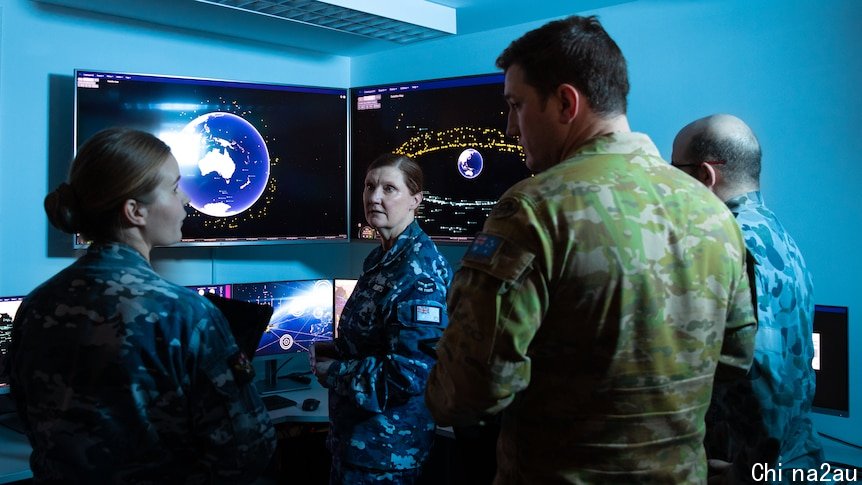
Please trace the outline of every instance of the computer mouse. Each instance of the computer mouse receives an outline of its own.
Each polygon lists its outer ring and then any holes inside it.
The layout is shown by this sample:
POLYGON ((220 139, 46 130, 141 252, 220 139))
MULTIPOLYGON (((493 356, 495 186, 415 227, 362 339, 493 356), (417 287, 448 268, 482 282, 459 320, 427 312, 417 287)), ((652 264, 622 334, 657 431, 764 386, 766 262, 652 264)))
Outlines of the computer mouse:
POLYGON ((319 407, 320 401, 316 399, 312 398, 308 398, 303 401, 301 408, 305 411, 314 411, 319 407))

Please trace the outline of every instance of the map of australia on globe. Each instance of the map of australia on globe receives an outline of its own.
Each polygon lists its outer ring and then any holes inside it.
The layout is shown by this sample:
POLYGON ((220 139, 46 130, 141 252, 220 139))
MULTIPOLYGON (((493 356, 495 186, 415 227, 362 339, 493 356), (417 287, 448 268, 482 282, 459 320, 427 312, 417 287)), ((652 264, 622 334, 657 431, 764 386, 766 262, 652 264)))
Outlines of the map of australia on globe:
POLYGON ((224 112, 213 112, 198 117, 188 123, 177 137, 170 143, 172 151, 178 162, 181 176, 180 187, 189 196, 191 206, 205 214, 217 217, 233 216, 250 208, 264 192, 270 174, 270 163, 268 151, 263 137, 251 123, 236 115, 224 112))

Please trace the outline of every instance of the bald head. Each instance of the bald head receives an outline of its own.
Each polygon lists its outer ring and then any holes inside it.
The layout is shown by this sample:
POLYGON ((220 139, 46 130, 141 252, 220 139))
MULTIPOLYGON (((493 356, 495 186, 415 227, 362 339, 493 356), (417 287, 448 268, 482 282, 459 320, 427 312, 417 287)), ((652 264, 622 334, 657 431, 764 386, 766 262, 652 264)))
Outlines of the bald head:
POLYGON ((716 190, 733 195, 759 189, 761 154, 759 142, 750 128, 739 118, 726 114, 717 114, 696 120, 683 128, 676 137, 673 144, 672 162, 676 165, 710 163, 719 174, 716 190))

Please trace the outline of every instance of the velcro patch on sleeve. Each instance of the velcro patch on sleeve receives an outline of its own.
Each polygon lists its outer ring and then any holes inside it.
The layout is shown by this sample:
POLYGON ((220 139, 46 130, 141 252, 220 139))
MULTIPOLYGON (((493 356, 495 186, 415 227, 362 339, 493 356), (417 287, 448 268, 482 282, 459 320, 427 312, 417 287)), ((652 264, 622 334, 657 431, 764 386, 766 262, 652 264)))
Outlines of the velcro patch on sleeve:
POLYGON ((500 236, 486 233, 479 233, 462 259, 463 266, 479 270, 508 283, 512 283, 516 281, 530 268, 535 257, 534 253, 522 248, 500 236))
POLYGON ((479 232, 475 237, 463 258, 470 261, 480 264, 490 264, 493 260, 503 241, 501 237, 485 233, 479 232))
POLYGON ((244 385, 253 381, 255 376, 255 372, 251 362, 245 354, 244 352, 240 351, 228 358, 228 364, 234 377, 235 382, 239 385, 244 385))
POLYGON ((439 324, 441 321, 441 308, 428 305, 415 305, 415 318, 417 322, 423 322, 439 324))

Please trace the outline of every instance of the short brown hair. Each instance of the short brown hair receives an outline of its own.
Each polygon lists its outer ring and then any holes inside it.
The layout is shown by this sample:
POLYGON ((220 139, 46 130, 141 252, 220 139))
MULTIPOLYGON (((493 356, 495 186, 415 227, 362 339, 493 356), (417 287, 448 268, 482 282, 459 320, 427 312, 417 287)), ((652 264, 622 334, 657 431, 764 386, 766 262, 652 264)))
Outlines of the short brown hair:
POLYGON ((570 16, 564 19, 550 22, 525 34, 511 43, 500 55, 496 61, 496 66, 506 71, 515 63, 522 69, 527 83, 533 86, 545 100, 562 84, 570 84, 583 93, 596 113, 607 115, 626 114, 629 88, 626 61, 618 46, 603 28, 597 17, 570 16))

